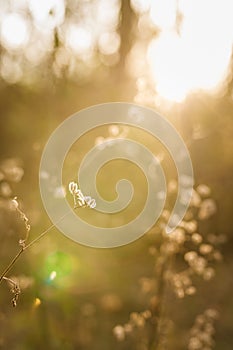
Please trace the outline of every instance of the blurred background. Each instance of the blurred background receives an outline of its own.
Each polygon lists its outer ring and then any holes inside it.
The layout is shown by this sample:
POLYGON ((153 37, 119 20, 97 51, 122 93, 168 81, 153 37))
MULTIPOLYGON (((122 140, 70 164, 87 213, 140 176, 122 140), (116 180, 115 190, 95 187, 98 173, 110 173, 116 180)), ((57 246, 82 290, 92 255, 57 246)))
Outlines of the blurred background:
MULTIPOLYGON (((161 349, 206 349, 231 350, 233 345, 233 277, 233 234, 232 230, 233 166, 233 70, 233 24, 232 17, 233 5, 230 0, 54 0, 0 0, 0 263, 2 271, 18 249, 18 241, 24 234, 25 228, 12 208, 10 199, 17 195, 21 207, 29 219, 31 226, 30 236, 34 238, 51 224, 41 202, 38 177, 40 158, 46 142, 55 128, 73 113, 98 103, 121 101, 136 103, 156 110, 171 122, 183 137, 189 149, 193 163, 196 186, 205 184, 215 202, 212 217, 199 216, 199 233, 204 237, 213 236, 222 243, 214 279, 196 280, 196 294, 177 298, 171 287, 163 296, 170 327, 166 334, 167 344, 149 347, 146 341, 140 342, 135 335, 125 336, 119 325, 128 323, 130 313, 150 309, 156 298, 149 283, 159 283, 153 276, 163 252, 155 237, 161 233, 158 224, 149 233, 130 245, 108 250, 85 247, 73 242, 54 229, 21 257, 9 276, 19 279, 22 291, 16 310, 12 308, 9 287, 4 281, 0 287, 0 349, 76 349, 89 350, 128 349, 132 350, 161 349), (196 317, 209 308, 217 309, 219 316, 215 327, 214 342, 201 347, 196 343, 190 345, 189 336, 196 317)), ((67 188, 67 182, 75 179, 79 164, 89 148, 109 138, 126 137, 140 141, 161 157, 170 189, 174 192, 176 175, 174 164, 160 144, 135 128, 112 125, 95 129, 76 142, 67 157, 64 168, 64 187, 67 188)), ((124 162, 116 161, 112 168, 109 164, 99 175, 99 191, 107 200, 114 198, 114 182, 126 176, 134 183, 137 202, 141 205, 146 197, 146 179, 133 165, 127 166, 124 162)), ((106 217, 102 225, 116 226, 120 219, 106 217)), ((128 212, 129 218, 137 213, 138 203, 128 212)), ((172 208, 172 198, 166 205, 172 208)), ((184 263, 179 262, 180 271, 184 263)))

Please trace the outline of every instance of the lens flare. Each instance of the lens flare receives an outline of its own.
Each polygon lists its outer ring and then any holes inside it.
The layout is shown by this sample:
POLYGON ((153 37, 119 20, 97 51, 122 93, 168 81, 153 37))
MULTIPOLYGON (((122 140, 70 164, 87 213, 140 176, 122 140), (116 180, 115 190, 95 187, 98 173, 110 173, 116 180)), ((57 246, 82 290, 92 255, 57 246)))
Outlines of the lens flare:
POLYGON ((72 266, 71 257, 63 252, 58 251, 52 253, 47 257, 42 270, 43 275, 48 278, 47 283, 54 281, 56 277, 57 279, 62 278, 70 274, 72 270, 72 266))

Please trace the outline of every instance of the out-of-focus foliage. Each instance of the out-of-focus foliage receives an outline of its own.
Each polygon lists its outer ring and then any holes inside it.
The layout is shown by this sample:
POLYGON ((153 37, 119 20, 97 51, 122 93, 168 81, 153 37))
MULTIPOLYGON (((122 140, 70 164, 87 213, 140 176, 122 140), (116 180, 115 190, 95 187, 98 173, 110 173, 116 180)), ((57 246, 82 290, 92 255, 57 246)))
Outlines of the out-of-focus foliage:
POLYGON ((34 83, 40 79, 41 70, 45 70, 47 75, 53 75, 59 78, 63 76, 73 80, 86 80, 102 64, 107 67, 114 65, 119 61, 119 50, 121 40, 118 29, 120 18, 121 1, 117 0, 77 1, 51 0, 39 2, 32 0, 24 1, 1 1, 0 8, 1 42, 2 47, 1 62, 1 77, 9 83, 21 82, 27 85, 34 83))
MULTIPOLYGON (((17 251, 19 240, 24 236, 25 228, 12 206, 11 199, 17 195, 20 207, 29 219, 31 227, 30 235, 33 239, 50 224, 40 199, 38 180, 39 163, 43 148, 52 131, 71 114, 93 104, 114 101, 131 101, 155 108, 172 122, 184 138, 192 157, 196 183, 196 191, 193 200, 198 209, 195 218, 198 223, 198 231, 191 226, 186 226, 185 242, 195 247, 183 252, 184 235, 180 232, 168 247, 162 248, 161 232, 156 225, 151 232, 132 244, 117 249, 99 250, 81 246, 69 240, 54 229, 21 257, 8 277, 19 281, 21 293, 16 310, 11 307, 12 294, 8 292, 13 285, 0 284, 0 349, 41 349, 124 350, 146 349, 146 343, 136 341, 142 333, 131 333, 130 325, 141 324, 150 319, 150 312, 159 304, 153 292, 158 286, 156 271, 160 265, 158 249, 165 251, 179 247, 175 264, 176 272, 165 276, 172 286, 164 295, 164 322, 161 328, 166 330, 167 348, 173 350, 207 348, 216 344, 216 349, 227 350, 232 349, 232 313, 233 309, 232 210, 233 182, 232 62, 231 53, 232 38, 231 1, 164 1, 136 0, 54 1, 14 0, 0 2, 0 114, 0 264, 2 270, 17 251), (192 285, 183 270, 183 266, 198 271, 203 278, 194 278, 192 285), (205 258, 208 254, 220 262, 216 265, 206 265, 199 255, 205 258), (213 335, 214 322, 213 309, 217 309, 216 334, 213 335), (221 253, 212 247, 222 244, 221 253)), ((171 193, 176 194, 175 167, 169 156, 160 144, 138 130, 113 126, 96 129, 76 142, 67 157, 64 169, 64 186, 68 186, 67 181, 76 177, 78 166, 91 145, 100 144, 104 139, 122 136, 139 140, 161 157, 171 193)), ((139 170, 120 162, 103 170, 98 178, 101 194, 107 198, 113 193, 114 182, 119 175, 128 176, 133 182, 139 203, 144 198, 145 180, 139 170)), ((175 201, 172 194, 167 206, 171 208, 175 201)))

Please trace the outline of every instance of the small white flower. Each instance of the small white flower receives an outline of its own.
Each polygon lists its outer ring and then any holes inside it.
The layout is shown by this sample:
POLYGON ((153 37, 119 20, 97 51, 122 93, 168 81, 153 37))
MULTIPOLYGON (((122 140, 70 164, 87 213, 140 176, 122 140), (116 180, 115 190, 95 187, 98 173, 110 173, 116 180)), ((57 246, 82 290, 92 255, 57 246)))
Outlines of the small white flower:
POLYGON ((73 182, 70 182, 69 185, 69 192, 72 194, 76 193, 78 191, 78 187, 77 183, 73 182))
POLYGON ((74 203, 74 208, 87 206, 93 209, 94 208, 96 207, 96 203, 95 199, 94 199, 89 196, 84 196, 84 195, 80 189, 78 187, 77 183, 73 182, 70 182, 69 185, 69 192, 73 195, 74 203))
POLYGON ((89 196, 85 196, 84 199, 85 197, 85 201, 88 207, 92 208, 92 209, 96 207, 96 203, 95 199, 94 199, 89 196))
POLYGON ((19 205, 16 197, 13 199, 12 199, 11 203, 12 201, 12 204, 13 208, 16 209, 17 209, 19 205))

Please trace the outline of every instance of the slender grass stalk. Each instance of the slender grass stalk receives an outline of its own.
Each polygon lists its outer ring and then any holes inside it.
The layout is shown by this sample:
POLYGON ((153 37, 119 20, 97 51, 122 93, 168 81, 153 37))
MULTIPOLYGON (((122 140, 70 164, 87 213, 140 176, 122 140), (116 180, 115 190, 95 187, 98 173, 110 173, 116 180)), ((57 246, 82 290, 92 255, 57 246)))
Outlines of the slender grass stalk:
MULTIPOLYGON (((26 230, 26 235, 24 239, 20 239, 19 243, 20 249, 15 256, 6 267, 0 275, 0 284, 4 280, 10 280, 5 275, 11 270, 24 251, 28 249, 42 238, 62 220, 70 213, 70 211, 64 214, 58 221, 54 223, 33 240, 27 244, 26 243, 29 237, 30 227, 29 221, 27 217, 23 211, 19 207, 16 196, 12 201, 12 202, 16 210, 19 214, 21 218, 24 222, 26 230)), ((75 210, 82 207, 86 207, 95 208, 96 204, 95 200, 88 196, 84 196, 77 183, 73 182, 69 182, 69 192, 73 195, 74 205, 73 209, 75 210)))
MULTIPOLYGON (((59 219, 59 220, 50 226, 37 237, 27 244, 21 246, 19 251, 6 267, 0 275, 0 283, 1 283, 5 276, 13 267, 22 254, 23 253, 33 245, 36 243, 43 237, 51 230, 62 220, 63 220, 65 216, 67 216, 70 212, 70 211, 66 213, 59 219)), ((81 207, 82 206, 77 206, 73 209, 77 209, 81 207)))

